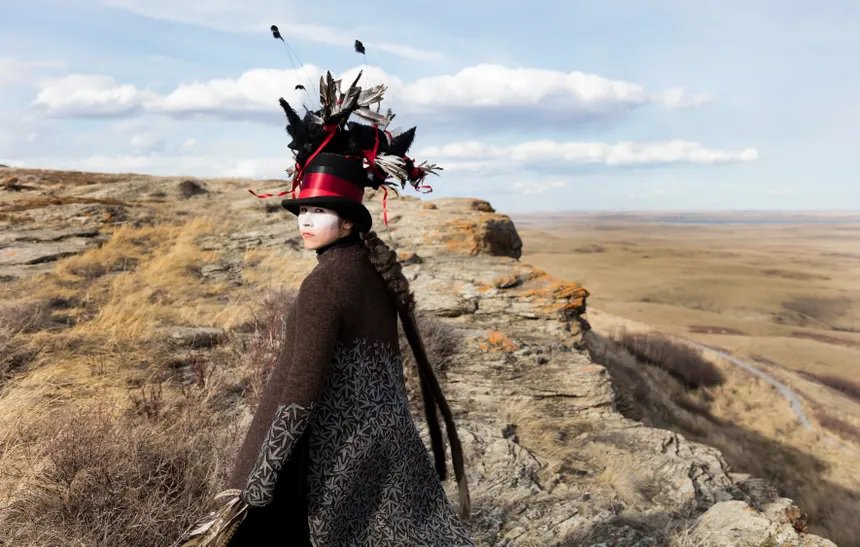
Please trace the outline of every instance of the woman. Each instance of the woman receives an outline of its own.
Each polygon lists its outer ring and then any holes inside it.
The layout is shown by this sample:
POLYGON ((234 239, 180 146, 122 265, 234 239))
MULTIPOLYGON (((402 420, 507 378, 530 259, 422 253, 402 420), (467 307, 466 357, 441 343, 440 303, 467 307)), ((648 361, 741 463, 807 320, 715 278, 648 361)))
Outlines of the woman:
MULTIPOLYGON (((473 545, 464 527, 450 507, 409 411, 398 344, 397 319, 399 306, 412 339, 417 339, 418 353, 423 353, 414 323, 411 294, 393 252, 370 230, 371 216, 359 200, 364 188, 351 182, 367 179, 361 161, 323 152, 306 168, 298 199, 284 199, 283 206, 296 215, 306 249, 316 249, 318 263, 302 284, 297 297, 287 316, 284 349, 267 384, 237 461, 230 487, 242 490, 241 498, 252 507, 230 545, 427 545, 449 546, 473 545)), ((425 374, 429 367, 421 372, 427 389, 434 379, 425 374)), ((433 403, 432 387, 424 392, 433 403)))
POLYGON ((453 513, 440 483, 446 473, 444 446, 436 411, 443 415, 458 484, 461 516, 468 516, 470 504, 461 450, 452 416, 426 355, 414 318, 414 301, 395 254, 371 230, 372 218, 362 201, 365 186, 379 188, 390 174, 417 187, 434 165, 417 165, 405 155, 414 135, 414 128, 397 137, 379 128, 379 116, 372 127, 346 121, 351 112, 382 99, 381 89, 362 91, 353 84, 345 94, 340 93, 339 82, 326 75, 322 109, 302 121, 282 98, 297 159, 293 188, 299 185, 298 197, 283 200, 281 205, 296 216, 306 249, 316 249, 318 264, 305 279, 286 317, 285 341, 241 448, 222 507, 187 532, 181 545, 222 545, 228 537, 230 546, 301 545, 328 546, 473 546, 462 521, 453 513), (398 316, 416 359, 435 465, 431 463, 409 411, 398 344, 398 316))

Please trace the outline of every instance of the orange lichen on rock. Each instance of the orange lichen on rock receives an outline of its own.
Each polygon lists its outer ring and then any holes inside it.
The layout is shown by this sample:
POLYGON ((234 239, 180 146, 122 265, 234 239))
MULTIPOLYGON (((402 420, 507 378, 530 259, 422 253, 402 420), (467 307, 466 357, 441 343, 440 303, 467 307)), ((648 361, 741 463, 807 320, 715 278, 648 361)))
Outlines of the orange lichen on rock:
POLYGON ((548 301, 542 307, 542 311, 546 312, 581 313, 585 311, 586 298, 591 294, 578 283, 556 279, 544 274, 534 278, 528 283, 538 285, 523 291, 522 295, 548 301))
POLYGON ((505 334, 500 331, 492 330, 487 332, 486 337, 486 341, 480 340, 477 345, 484 351, 499 351, 507 353, 513 352, 514 350, 518 349, 518 345, 505 334))
POLYGON ((482 235, 479 229, 480 223, 465 219, 456 219, 446 223, 443 232, 445 235, 445 243, 447 250, 453 253, 462 254, 475 255, 479 253, 482 235))

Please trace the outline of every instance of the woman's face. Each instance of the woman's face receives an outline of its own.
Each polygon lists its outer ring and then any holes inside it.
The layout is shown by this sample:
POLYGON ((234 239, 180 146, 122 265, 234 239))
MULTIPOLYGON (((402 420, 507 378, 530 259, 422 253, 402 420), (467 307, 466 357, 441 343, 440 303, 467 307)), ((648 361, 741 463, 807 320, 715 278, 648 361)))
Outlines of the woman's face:
POLYGON ((299 208, 298 225, 306 249, 311 250, 317 249, 335 241, 340 238, 349 234, 353 222, 340 218, 335 210, 317 206, 303 206, 299 208))

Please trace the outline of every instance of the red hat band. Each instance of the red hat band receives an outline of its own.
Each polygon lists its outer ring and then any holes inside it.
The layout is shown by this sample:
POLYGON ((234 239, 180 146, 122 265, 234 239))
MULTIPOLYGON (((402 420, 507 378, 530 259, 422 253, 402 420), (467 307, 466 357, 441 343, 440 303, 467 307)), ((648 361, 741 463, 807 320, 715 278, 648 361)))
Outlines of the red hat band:
POLYGON ((300 199, 315 197, 343 197, 360 204, 362 201, 364 190, 363 188, 345 179, 324 171, 315 171, 304 174, 298 197, 300 199))

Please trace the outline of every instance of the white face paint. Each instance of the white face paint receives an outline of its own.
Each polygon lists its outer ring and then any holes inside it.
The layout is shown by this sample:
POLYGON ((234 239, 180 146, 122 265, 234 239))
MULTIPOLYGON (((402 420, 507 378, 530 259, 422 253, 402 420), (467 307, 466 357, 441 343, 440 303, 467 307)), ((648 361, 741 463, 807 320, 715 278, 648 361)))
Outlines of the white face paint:
POLYGON ((340 218, 334 210, 316 206, 303 206, 299 208, 298 227, 304 241, 305 248, 311 250, 322 247, 346 235, 340 227, 340 218))

